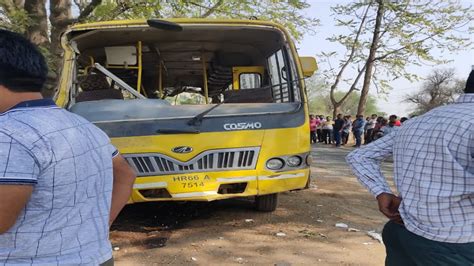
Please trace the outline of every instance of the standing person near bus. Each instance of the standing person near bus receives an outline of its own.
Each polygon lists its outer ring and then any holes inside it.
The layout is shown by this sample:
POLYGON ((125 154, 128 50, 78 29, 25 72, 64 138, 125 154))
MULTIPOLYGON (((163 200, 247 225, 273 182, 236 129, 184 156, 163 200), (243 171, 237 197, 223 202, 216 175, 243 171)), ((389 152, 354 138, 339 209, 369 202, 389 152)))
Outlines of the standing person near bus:
POLYGON ((342 132, 342 145, 346 145, 348 142, 349 137, 351 130, 352 123, 350 115, 348 115, 344 117, 344 124, 342 132))
POLYGON ((374 140, 376 140, 384 136, 384 132, 387 132, 386 128, 388 125, 388 120, 382 117, 377 123, 377 124, 374 130, 374 140))
POLYGON ((317 138, 319 143, 322 143, 323 141, 323 125, 325 122, 324 116, 320 115, 319 116, 319 124, 317 126, 317 131, 316 129, 317 134, 317 138))
POLYGON ((423 115, 408 121, 403 125, 381 139, 351 153, 347 156, 347 160, 359 180, 377 199, 380 211, 389 219, 383 230, 383 241, 386 247, 386 265, 474 265, 474 113, 474 71, 471 71, 463 94, 452 104, 436 108, 423 115), (394 158, 394 180, 399 194, 397 195, 391 190, 381 170, 381 161, 390 157, 394 158))
POLYGON ((47 67, 43 56, 29 41, 17 34, 4 30, 0 30, 0 264, 53 265, 113 265, 111 245, 109 239, 109 227, 129 199, 135 178, 134 172, 114 147, 105 133, 86 120, 56 106, 52 100, 43 98, 40 92, 46 79, 47 67))
POLYGON ((312 115, 311 113, 309 122, 310 124, 310 143, 316 143, 317 139, 316 138, 316 129, 318 125, 319 122, 313 114, 312 115))
POLYGON ((336 120, 334 121, 333 130, 334 138, 336 146, 336 147, 340 147, 341 145, 341 137, 344 124, 344 119, 342 118, 342 114, 337 114, 336 120))
POLYGON ((363 115, 358 115, 357 114, 356 119, 353 123, 352 129, 356 143, 354 146, 355 147, 360 147, 362 143, 362 137, 364 133, 365 122, 364 117, 363 115))
POLYGON ((381 127, 380 131, 382 132, 382 136, 388 135, 389 134, 397 128, 396 124, 396 120, 395 122, 392 118, 392 120, 387 122, 385 119, 386 124, 381 127))
POLYGON ((397 127, 401 126, 401 122, 398 120, 398 116, 396 115, 390 115, 389 118, 389 126, 390 124, 397 127))
POLYGON ((377 121, 377 114, 372 114, 370 118, 367 122, 366 128, 367 128, 366 136, 365 141, 364 143, 367 144, 373 141, 374 137, 374 129, 376 125, 377 121))
POLYGON ((332 117, 327 116, 323 125, 322 130, 323 136, 323 140, 325 144, 332 144, 333 140, 333 127, 334 121, 330 118, 332 117))

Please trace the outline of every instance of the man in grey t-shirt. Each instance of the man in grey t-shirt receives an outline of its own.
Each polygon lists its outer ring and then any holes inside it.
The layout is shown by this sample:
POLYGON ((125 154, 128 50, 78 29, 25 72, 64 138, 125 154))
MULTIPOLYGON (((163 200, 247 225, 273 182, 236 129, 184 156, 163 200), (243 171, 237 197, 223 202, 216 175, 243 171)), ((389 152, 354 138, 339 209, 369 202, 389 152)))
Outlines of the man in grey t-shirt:
POLYGON ((129 199, 135 175, 124 159, 111 144, 106 134, 84 119, 56 106, 52 100, 42 98, 40 91, 46 79, 47 69, 44 58, 31 43, 19 35, 5 30, 0 30, 0 264, 57 265, 99 265, 112 260, 111 245, 109 241, 109 226, 129 199))

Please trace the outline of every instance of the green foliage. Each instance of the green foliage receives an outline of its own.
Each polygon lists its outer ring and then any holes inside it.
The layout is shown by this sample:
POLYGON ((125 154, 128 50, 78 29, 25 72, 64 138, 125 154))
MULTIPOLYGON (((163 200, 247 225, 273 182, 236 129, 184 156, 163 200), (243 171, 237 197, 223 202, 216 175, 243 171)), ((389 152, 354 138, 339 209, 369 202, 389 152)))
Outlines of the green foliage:
POLYGON ((20 33, 25 33, 27 27, 31 21, 26 11, 22 8, 18 8, 9 0, 0 0, 0 28, 3 28, 20 33))
MULTIPOLYGON (((309 103, 309 107, 310 113, 315 114, 327 115, 332 116, 333 106, 330 99, 328 85, 325 81, 323 77, 319 75, 315 75, 315 76, 307 81, 306 84, 308 92, 309 103)), ((339 111, 343 114, 354 115, 357 113, 357 109, 360 95, 356 93, 352 93, 347 99, 341 106, 339 111)), ((369 96, 366 108, 365 115, 370 115, 374 113, 381 114, 382 112, 378 109, 377 104, 377 98, 371 95, 369 96)), ((346 93, 341 91, 335 91, 334 96, 338 102, 346 93)))
MULTIPOLYGON (((361 96, 357 93, 352 93, 342 105, 340 111, 341 109, 341 113, 346 114, 356 115, 359 102, 359 97, 361 96)), ((373 96, 369 95, 367 102, 365 113, 366 114, 363 115, 368 116, 375 113, 377 114, 381 113, 376 104, 376 98, 373 96)), ((344 92, 338 91, 335 94, 336 99, 338 99, 342 98, 345 94, 344 92)))
MULTIPOLYGON (((468 29, 468 25, 474 17, 472 6, 467 6, 456 0, 421 0, 417 1, 405 0, 398 1, 384 1, 385 8, 376 55, 374 62, 375 70, 373 74, 374 85, 379 93, 385 93, 392 89, 389 82, 398 78, 405 78, 410 81, 415 81, 419 79, 418 75, 407 70, 409 65, 440 64, 448 62, 445 58, 436 57, 433 52, 436 50, 445 53, 472 48, 472 42, 467 36, 473 33, 472 27, 468 29)), ((327 40, 343 46, 348 52, 355 48, 355 56, 349 59, 352 69, 362 69, 367 61, 368 51, 372 41, 372 36, 374 29, 374 21, 379 1, 373 0, 369 1, 357 1, 336 5, 331 9, 335 17, 338 34, 334 35, 327 40), (368 9, 367 20, 362 23, 363 14, 368 9), (362 34, 356 39, 361 23, 362 25, 362 34)), ((332 67, 329 61, 334 60, 336 56, 326 56, 331 53, 327 51, 322 55, 328 65, 325 77, 334 79, 336 71, 348 60, 348 56, 340 57, 339 64, 331 63, 338 66, 332 67)), ((351 85, 353 77, 346 80, 351 85)))
POLYGON ((329 103, 327 97, 328 93, 327 86, 321 76, 316 74, 311 78, 306 81, 306 86, 308 94, 309 109, 311 113, 316 114, 329 115, 331 112, 331 108, 327 106, 330 104, 330 100, 329 103))
POLYGON ((314 32, 314 28, 318 25, 318 20, 304 15, 300 12, 310 6, 309 2, 302 0, 265 0, 261 1, 257 0, 196 0, 192 1, 186 0, 165 1, 153 0, 125 1, 104 0, 101 5, 96 8, 93 15, 89 19, 89 21, 100 21, 118 19, 161 18, 174 18, 178 17, 193 18, 212 18, 243 19, 254 18, 273 21, 284 25, 295 38, 299 40, 303 37, 303 33, 314 32))

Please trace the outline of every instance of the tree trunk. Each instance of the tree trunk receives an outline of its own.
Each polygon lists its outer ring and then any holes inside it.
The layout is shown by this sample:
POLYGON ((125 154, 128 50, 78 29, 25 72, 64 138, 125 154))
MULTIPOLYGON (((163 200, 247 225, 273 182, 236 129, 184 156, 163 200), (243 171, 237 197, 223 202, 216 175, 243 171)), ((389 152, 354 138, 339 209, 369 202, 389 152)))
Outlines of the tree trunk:
POLYGON ((333 113, 332 118, 335 118, 339 112, 340 113, 341 113, 341 109, 342 103, 340 102, 338 103, 333 103, 333 113))
POLYGON ((51 32, 51 51, 53 58, 54 64, 56 68, 55 72, 57 73, 60 68, 61 62, 62 53, 63 53, 61 45, 61 34, 66 31, 67 28, 72 21, 71 6, 71 0, 50 0, 50 12, 51 32))
POLYGON ((14 3, 17 8, 23 8, 25 3, 25 1, 23 0, 15 0, 14 3))
POLYGON ((364 78, 363 85, 359 102, 357 114, 360 115, 364 115, 365 110, 372 77, 373 67, 374 67, 377 49, 380 37, 380 30, 382 22, 384 11, 384 0, 377 0, 378 4, 377 12, 374 31, 371 46, 369 51, 369 55, 366 64, 366 68, 364 78))
POLYGON ((48 25, 46 9, 46 0, 26 0, 24 6, 26 12, 31 20, 27 29, 26 34, 27 37, 31 42, 44 48, 48 48, 50 43, 48 36, 48 25))

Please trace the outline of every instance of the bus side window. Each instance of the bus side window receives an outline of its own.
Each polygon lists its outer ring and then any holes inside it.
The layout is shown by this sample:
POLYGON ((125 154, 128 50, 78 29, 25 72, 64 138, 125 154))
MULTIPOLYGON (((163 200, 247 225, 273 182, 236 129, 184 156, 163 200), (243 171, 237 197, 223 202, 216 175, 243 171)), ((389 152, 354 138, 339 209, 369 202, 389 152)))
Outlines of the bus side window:
POLYGON ((300 92, 298 88, 300 83, 304 83, 304 80, 299 80, 299 76, 297 71, 295 58, 294 57, 290 51, 292 50, 289 48, 286 50, 288 51, 287 56, 290 63, 290 70, 292 78, 292 83, 293 97, 295 101, 301 101, 301 97, 300 92))
POLYGON ((286 81, 287 77, 286 72, 286 66, 283 53, 281 49, 275 53, 268 58, 268 63, 270 79, 272 87, 273 97, 277 103, 286 102, 290 102, 290 94, 288 86, 288 81, 286 81))

